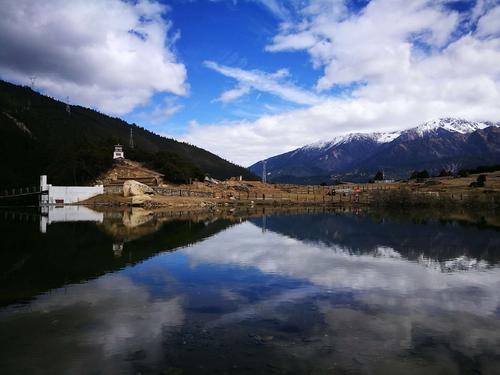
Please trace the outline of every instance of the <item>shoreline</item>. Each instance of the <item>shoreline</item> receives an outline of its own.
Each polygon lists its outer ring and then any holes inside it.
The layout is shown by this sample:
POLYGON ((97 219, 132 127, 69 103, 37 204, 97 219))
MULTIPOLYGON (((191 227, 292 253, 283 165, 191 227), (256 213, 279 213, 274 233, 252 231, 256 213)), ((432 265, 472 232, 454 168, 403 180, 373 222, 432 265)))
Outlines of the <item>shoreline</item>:
POLYGON ((283 198, 270 197, 266 198, 240 199, 209 198, 203 197, 178 197, 154 195, 139 203, 133 203, 131 197, 124 197, 118 194, 103 194, 75 204, 93 207, 141 207, 150 209, 159 208, 205 208, 209 209, 225 207, 241 207, 245 208, 254 207, 359 207, 382 208, 411 208, 415 207, 426 208, 441 208, 452 207, 494 209, 500 209, 500 192, 494 191, 481 191, 456 194, 451 193, 417 192, 406 189, 400 190, 378 191, 368 193, 343 194, 339 196, 323 196, 319 198, 298 200, 283 198))
POLYGON ((472 175, 465 177, 433 177, 428 179, 366 184, 344 183, 332 186, 263 183, 258 181, 227 180, 214 183, 206 183, 196 182, 190 185, 166 185, 152 188, 153 193, 134 197, 124 197, 120 188, 110 189, 104 194, 79 203, 94 206, 135 206, 148 208, 161 207, 241 207, 263 206, 310 207, 342 207, 347 206, 366 207, 468 207, 500 209, 500 171, 486 174, 486 183, 481 187, 473 186, 479 175, 472 175))

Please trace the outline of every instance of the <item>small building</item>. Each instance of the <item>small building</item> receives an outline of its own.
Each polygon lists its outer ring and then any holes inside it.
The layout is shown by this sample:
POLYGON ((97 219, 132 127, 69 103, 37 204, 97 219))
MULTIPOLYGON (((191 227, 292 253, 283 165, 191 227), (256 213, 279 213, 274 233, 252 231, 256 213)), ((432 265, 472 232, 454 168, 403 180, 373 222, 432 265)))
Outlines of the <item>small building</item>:
POLYGON ((123 160, 124 158, 124 153, 122 145, 118 144, 114 146, 113 159, 116 160, 123 160))
POLYGON ((104 193, 104 189, 103 185, 87 186, 53 186, 47 183, 47 176, 43 174, 40 178, 40 192, 41 190, 40 201, 40 205, 59 205, 77 203, 104 193))

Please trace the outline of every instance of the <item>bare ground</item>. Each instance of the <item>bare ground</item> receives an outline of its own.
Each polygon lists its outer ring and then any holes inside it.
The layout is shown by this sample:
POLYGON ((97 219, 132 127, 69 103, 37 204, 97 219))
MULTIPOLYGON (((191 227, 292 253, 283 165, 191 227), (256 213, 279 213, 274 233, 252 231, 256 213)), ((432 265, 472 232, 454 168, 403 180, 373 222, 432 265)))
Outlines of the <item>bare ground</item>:
MULTIPOLYGON (((165 189, 170 189, 170 195, 155 194, 151 196, 152 200, 147 202, 143 205, 150 208, 159 207, 185 208, 190 207, 243 206, 265 205, 280 206, 348 205, 352 204, 369 205, 375 204, 385 199, 397 198, 397 204, 405 204, 404 200, 414 200, 420 202, 441 202, 462 204, 463 202, 476 203, 500 202, 500 172, 486 173, 486 183, 484 187, 470 187, 471 183, 477 180, 478 175, 471 175, 463 178, 445 177, 430 178, 420 181, 415 181, 373 184, 364 184, 346 183, 334 186, 314 186, 283 184, 275 184, 252 181, 235 181, 229 180, 216 184, 196 182, 190 185, 163 185, 165 189), (203 192, 203 197, 195 195, 203 192)), ((131 204, 131 198, 122 196, 118 194, 105 194, 90 199, 82 203, 97 206, 127 206, 131 204)))

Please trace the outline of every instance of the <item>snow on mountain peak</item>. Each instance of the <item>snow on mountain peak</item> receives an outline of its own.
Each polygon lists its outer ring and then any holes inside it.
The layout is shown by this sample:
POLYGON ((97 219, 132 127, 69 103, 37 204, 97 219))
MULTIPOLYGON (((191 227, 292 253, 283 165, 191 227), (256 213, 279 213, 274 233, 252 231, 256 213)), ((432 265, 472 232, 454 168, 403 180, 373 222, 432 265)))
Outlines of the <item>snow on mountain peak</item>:
POLYGON ((379 133, 351 133, 344 135, 335 137, 329 140, 316 142, 305 146, 300 150, 325 150, 335 146, 357 140, 371 140, 380 143, 387 143, 391 142, 399 137, 403 134, 410 135, 412 138, 416 136, 421 138, 425 133, 433 132, 439 129, 465 134, 471 133, 480 129, 484 129, 491 125, 499 126, 500 124, 486 123, 482 122, 470 121, 458 118, 441 118, 426 122, 416 127, 411 128, 404 131, 398 131, 379 133))
POLYGON ((457 132, 463 134, 468 134, 480 129, 483 129, 489 126, 488 124, 480 122, 472 121, 456 118, 442 118, 428 121, 412 129, 409 129, 409 131, 414 131, 421 136, 429 132, 435 131, 439 129, 443 129, 452 132, 457 132))
POLYGON ((383 133, 373 133, 373 135, 377 138, 375 139, 377 143, 387 143, 391 142, 395 139, 399 137, 401 134, 401 132, 397 131, 393 132, 383 133))
POLYGON ((314 149, 319 150, 325 149, 342 144, 357 140, 370 140, 374 141, 378 143, 387 143, 392 141, 400 136, 401 132, 390 132, 386 133, 351 133, 344 135, 335 137, 327 141, 321 141, 310 144, 303 147, 304 150, 310 149, 314 149))

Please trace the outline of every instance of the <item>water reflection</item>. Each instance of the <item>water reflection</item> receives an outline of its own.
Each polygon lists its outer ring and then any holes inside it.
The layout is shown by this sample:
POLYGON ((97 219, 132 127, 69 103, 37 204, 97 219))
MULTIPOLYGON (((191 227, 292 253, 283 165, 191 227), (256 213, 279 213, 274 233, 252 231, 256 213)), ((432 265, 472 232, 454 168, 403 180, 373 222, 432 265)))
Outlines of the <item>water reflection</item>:
POLYGON ((232 265, 256 268, 264 274, 274 274, 315 285, 327 291, 363 292, 382 291, 403 296, 419 294, 418 304, 435 305, 443 296, 440 291, 446 290, 446 301, 442 301, 440 307, 471 312, 494 313, 500 301, 500 268, 495 267, 486 272, 478 272, 473 268, 467 268, 468 272, 444 273, 442 267, 428 267, 426 263, 409 262, 393 249, 377 247, 371 252, 353 256, 351 250, 341 246, 325 245, 321 242, 315 243, 307 243, 269 231, 262 235, 258 227, 250 223, 245 223, 229 231, 221 233, 214 240, 194 245, 182 251, 188 256, 193 266, 203 264, 232 265), (239 238, 238 247, 234 246, 233 236, 239 238), (474 289, 478 289, 469 296, 474 289))
MULTIPOLYGON (((31 248, 18 247, 17 251, 28 257, 22 262, 12 263, 4 279, 18 282, 34 268, 31 256, 41 268, 52 267, 47 254, 71 230, 72 235, 61 250, 51 253, 55 260, 63 263, 67 274, 78 274, 77 278, 54 285, 49 283, 28 303, 21 305, 10 303, 0 310, 0 363, 3 373, 132 373, 352 373, 385 374, 473 373, 496 374, 500 365, 500 231, 431 220, 424 224, 366 215, 340 215, 328 213, 286 216, 269 214, 265 216, 190 214, 192 220, 177 218, 174 213, 137 211, 115 212, 103 212, 103 222, 96 224, 54 224, 37 242, 29 241, 31 248), (83 265, 94 264, 93 272, 78 273, 73 251, 68 259, 63 256, 69 244, 80 243, 85 237, 93 240, 81 244, 79 251, 89 251, 83 265)), ((12 281, 3 289, 7 292, 18 290, 12 281)), ((26 284, 43 282, 44 277, 28 279, 26 284)))
POLYGON ((102 212, 98 212, 84 206, 78 206, 65 205, 61 206, 42 206, 40 209, 40 233, 47 233, 47 226, 54 223, 71 222, 84 222, 88 221, 91 222, 102 223, 104 216, 102 212))
POLYGON ((131 370, 128 361, 142 358, 153 364, 161 359, 161 344, 163 336, 183 323, 184 315, 180 298, 153 300, 147 288, 133 282, 127 277, 119 275, 107 275, 99 279, 93 280, 86 284, 75 284, 41 296, 24 308, 4 311, 0 319, 8 319, 9 325, 3 327, 2 344, 8 340, 15 340, 21 347, 2 346, 2 373, 18 373, 20 366, 28 373, 64 373, 81 374, 94 372, 115 374, 126 373, 131 370), (26 363, 18 363, 21 353, 30 353, 26 363), (22 343, 16 338, 21 331, 26 338, 22 343), (40 337, 43 337, 43 342, 39 342, 40 337))
POLYGON ((376 256, 401 257, 420 262, 432 267, 442 267, 442 269, 475 267, 481 267, 489 263, 494 264, 500 262, 500 237, 496 228, 481 228, 474 225, 460 225, 456 220, 449 221, 427 218, 416 221, 409 218, 401 218, 395 219, 391 216, 341 214, 319 214, 311 215, 294 215, 294 219, 290 221, 287 216, 271 216, 265 223, 257 218, 249 219, 256 225, 268 228, 267 230, 285 235, 303 242, 320 244, 337 249, 341 249, 347 253, 355 255, 369 254, 376 256))
MULTIPOLYGON (((91 212, 95 217, 102 217, 102 222, 95 224, 88 221, 54 221, 45 233, 39 231, 38 223, 44 215, 29 211, 14 212, 10 211, 0 216, 0 248, 2 259, 0 263, 0 306, 15 303, 24 302, 41 293, 74 282, 83 282, 110 272, 119 270, 145 260, 161 252, 168 251, 199 241, 232 225, 234 220, 221 218, 211 221, 206 220, 206 214, 181 216, 175 212, 165 212, 158 214, 148 214, 152 219, 140 225, 130 225, 140 222, 134 218, 144 216, 142 210, 113 210, 102 212, 91 212)), ((89 212, 85 210, 78 212, 89 212)))

